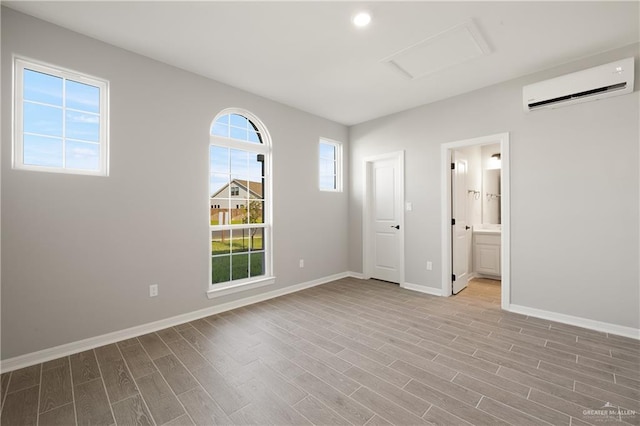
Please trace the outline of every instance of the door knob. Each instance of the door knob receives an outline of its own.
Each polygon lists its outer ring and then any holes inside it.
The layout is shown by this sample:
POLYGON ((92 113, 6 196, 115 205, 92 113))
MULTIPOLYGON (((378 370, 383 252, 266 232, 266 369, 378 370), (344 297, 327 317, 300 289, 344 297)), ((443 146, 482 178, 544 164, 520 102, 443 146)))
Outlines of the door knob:
POLYGON ((394 228, 398 230, 400 229, 400 225, 397 225, 393 226, 392 224, 391 228, 394 228))
POLYGON ((465 230, 468 230, 472 228, 469 226, 465 226, 465 230))

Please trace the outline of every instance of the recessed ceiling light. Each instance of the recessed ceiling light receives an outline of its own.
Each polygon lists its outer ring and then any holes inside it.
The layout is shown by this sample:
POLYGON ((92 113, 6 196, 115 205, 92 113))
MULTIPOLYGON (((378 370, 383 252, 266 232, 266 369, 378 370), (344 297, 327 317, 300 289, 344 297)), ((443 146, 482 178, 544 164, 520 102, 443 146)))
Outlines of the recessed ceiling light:
POLYGON ((367 12, 358 12, 352 19, 353 24, 357 27, 363 27, 367 26, 370 22, 371 20, 371 15, 367 12))

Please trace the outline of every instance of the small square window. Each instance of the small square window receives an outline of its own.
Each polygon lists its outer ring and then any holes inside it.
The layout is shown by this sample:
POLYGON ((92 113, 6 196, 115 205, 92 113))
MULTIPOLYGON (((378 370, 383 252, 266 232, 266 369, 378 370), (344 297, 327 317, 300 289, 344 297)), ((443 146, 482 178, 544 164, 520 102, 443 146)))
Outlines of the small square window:
POLYGON ((17 169, 108 176, 108 82, 72 71, 14 57, 15 78, 14 83, 14 111, 15 129, 13 145, 13 167, 17 169))
POLYGON ((342 145, 338 142, 321 139, 319 145, 319 189, 322 191, 330 191, 337 192, 342 191, 342 145))

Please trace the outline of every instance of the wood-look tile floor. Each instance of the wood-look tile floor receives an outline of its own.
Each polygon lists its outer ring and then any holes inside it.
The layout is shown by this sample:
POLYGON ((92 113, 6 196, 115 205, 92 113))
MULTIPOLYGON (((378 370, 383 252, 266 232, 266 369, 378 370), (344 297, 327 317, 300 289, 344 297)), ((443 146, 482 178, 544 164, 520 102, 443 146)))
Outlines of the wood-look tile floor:
POLYGON ((501 281, 487 278, 474 278, 468 281, 468 286, 459 294, 469 297, 500 305, 501 301, 501 281))
POLYGON ((446 425, 575 425, 613 423, 638 424, 640 407, 640 341, 500 311, 498 304, 468 291, 447 299, 408 291, 389 283, 344 279, 321 286, 2 375, 1 425, 212 425, 216 424, 323 425, 409 425, 430 423, 446 425))

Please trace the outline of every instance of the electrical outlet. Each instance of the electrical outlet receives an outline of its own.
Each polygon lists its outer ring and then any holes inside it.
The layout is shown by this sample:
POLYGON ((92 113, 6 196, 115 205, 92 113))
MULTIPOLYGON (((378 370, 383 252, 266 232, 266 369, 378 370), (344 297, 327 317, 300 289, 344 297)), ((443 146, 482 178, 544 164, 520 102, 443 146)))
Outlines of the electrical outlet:
POLYGON ((153 284, 149 286, 149 295, 150 297, 154 297, 158 296, 158 284, 153 284))
POLYGON ((431 261, 428 261, 426 267, 427 270, 432 270, 433 268, 433 266, 431 261))
POLYGON ((299 266, 300 268, 304 268, 304 259, 300 259, 299 262, 299 266))

